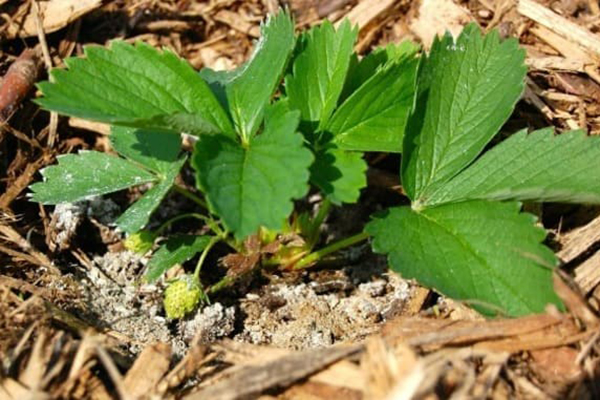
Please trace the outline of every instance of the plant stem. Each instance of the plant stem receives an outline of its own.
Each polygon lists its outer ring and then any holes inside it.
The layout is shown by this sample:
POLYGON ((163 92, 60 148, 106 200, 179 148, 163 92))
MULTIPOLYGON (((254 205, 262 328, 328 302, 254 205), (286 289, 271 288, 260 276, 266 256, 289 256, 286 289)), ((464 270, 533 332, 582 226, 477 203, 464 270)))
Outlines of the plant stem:
POLYGON ((312 229, 311 236, 308 242, 309 248, 312 249, 316 244, 318 240, 321 226, 328 215, 331 208, 331 202, 328 198, 324 198, 320 206, 319 210, 312 223, 312 229))
POLYGON ((231 276, 226 276, 219 281, 211 286, 206 290, 206 294, 208 295, 213 294, 229 286, 235 282, 235 278, 231 276))
MULTIPOLYGON (((218 222, 211 216, 206 217, 196 213, 192 213, 183 215, 190 215, 192 214, 202 218, 213 232, 223 240, 225 240, 228 232, 220 227, 218 222)), ((193 201, 208 211, 209 209, 207 203, 202 199, 198 196, 187 189, 183 187, 178 185, 174 185, 173 188, 174 190, 184 196, 193 201)), ((228 240, 228 244, 233 247, 228 240)))
POLYGON ((166 221, 157 228, 155 232, 159 235, 167 228, 172 224, 180 220, 190 218, 195 218, 203 221, 209 225, 210 219, 203 215, 196 213, 187 213, 185 214, 181 214, 174 217, 166 221))
POLYGON ((218 236, 225 240, 227 234, 219 225, 215 220, 210 217, 197 213, 186 213, 174 217, 168 220, 161 225, 156 229, 156 234, 159 235, 168 227, 172 224, 180 220, 188 218, 195 218, 201 220, 206 223, 209 228, 218 236))
POLYGON ((299 262, 295 264, 293 268, 294 270, 303 269, 312 266, 316 262, 325 256, 332 253, 367 239, 369 236, 366 232, 362 232, 355 235, 341 240, 325 247, 317 251, 313 252, 302 258, 299 262))
POLYGON ((179 185, 173 185, 173 189, 185 197, 193 201, 205 209, 208 210, 208 206, 206 202, 198 196, 193 193, 187 189, 179 185))
POLYGON ((217 236, 214 236, 207 245, 202 252, 200 257, 195 268, 194 275, 195 279, 199 282, 199 275, 203 264, 208 254, 211 249, 217 242, 221 240, 221 237, 217 236))
MULTIPOLYGON (((318 251, 309 254, 302 258, 294 267, 295 270, 301 269, 309 267, 322 258, 327 255, 367 239, 369 236, 367 233, 363 232, 332 244, 318 251)), ((226 276, 219 281, 208 288, 205 293, 208 295, 213 294, 230 286, 236 281, 237 277, 230 276, 226 276)))

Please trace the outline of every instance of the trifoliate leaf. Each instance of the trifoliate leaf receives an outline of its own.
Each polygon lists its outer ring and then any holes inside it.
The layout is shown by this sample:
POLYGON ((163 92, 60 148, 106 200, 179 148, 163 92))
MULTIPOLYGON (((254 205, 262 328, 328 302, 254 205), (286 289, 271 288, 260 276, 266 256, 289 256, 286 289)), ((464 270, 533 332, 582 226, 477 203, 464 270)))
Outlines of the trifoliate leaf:
POLYGON ((171 169, 172 164, 176 161, 181 149, 181 137, 176 134, 160 131, 113 126, 111 132, 110 139, 113 149, 128 159, 136 162, 157 173, 164 173, 171 169))
POLYGON ((182 235, 176 235, 171 237, 164 243, 160 247, 153 255, 147 265, 147 271, 145 277, 148 282, 155 282, 165 272, 176 264, 181 264, 191 259, 198 253, 202 251, 208 245, 212 238, 208 236, 182 235))
MULTIPOLYGON (((54 69, 51 73, 55 82, 44 82, 38 85, 45 96, 37 101, 43 107, 67 115, 119 125, 153 128, 172 129, 167 117, 178 116, 180 124, 184 120, 193 122, 210 132, 219 131, 233 136, 233 126, 227 114, 206 84, 186 62, 167 49, 161 52, 146 44, 138 43, 134 46, 122 41, 113 41, 109 48, 94 46, 85 47, 85 58, 71 58, 64 61, 69 69, 54 69)), ((193 131, 195 126, 187 126, 186 131, 193 131)))
POLYGON ((292 68, 292 74, 287 76, 285 82, 286 92, 291 108, 300 110, 302 121, 317 123, 321 128, 325 126, 334 110, 343 87, 358 31, 352 28, 348 20, 345 20, 336 31, 330 21, 325 21, 320 25, 312 28, 300 37, 297 51, 292 68))
POLYGON ((64 202, 73 202, 82 200, 89 196, 101 195, 121 190, 133 186, 155 181, 158 179, 153 174, 133 163, 118 157, 95 151, 82 151, 78 154, 70 154, 58 157, 59 164, 48 167, 41 171, 45 181, 36 183, 30 186, 33 192, 31 200, 45 204, 56 204, 64 202))
POLYGON ((289 13, 280 11, 276 16, 269 16, 261 31, 261 37, 255 47, 253 56, 240 70, 235 73, 236 77, 225 87, 230 111, 238 133, 242 136, 244 142, 248 141, 257 131, 262 121, 265 108, 270 101, 280 81, 295 44, 294 25, 289 13))
POLYGON ((429 56, 423 60, 418 79, 419 84, 415 109, 406 128, 409 134, 405 137, 402 164, 402 181, 405 191, 412 200, 419 200, 427 197, 475 159, 479 153, 492 138, 510 115, 523 90, 526 71, 524 64, 525 52, 518 48, 518 40, 510 39, 501 42, 497 32, 493 31, 483 37, 475 24, 466 27, 455 43, 449 34, 434 41, 429 56))
POLYGON ((414 100, 415 83, 418 60, 414 58, 406 57, 380 69, 351 95, 335 112, 325 130, 334 135, 333 141, 342 150, 399 152, 402 150, 402 143, 406 122, 414 100))
POLYGON ((187 314, 193 311, 200 301, 204 296, 204 294, 197 278, 192 275, 185 275, 174 282, 170 283, 164 294, 164 306, 166 315, 168 319, 178 319, 182 318, 187 314))
POLYGON ((470 301, 482 313, 493 314, 498 310, 512 316, 543 312, 548 303, 561 304, 553 290, 552 270, 557 264, 556 258, 550 250, 541 244, 545 236, 544 230, 535 226, 535 216, 519 212, 520 204, 479 201, 469 201, 461 203, 445 205, 417 212, 408 207, 390 209, 387 215, 376 219, 367 225, 367 231, 374 237, 373 246, 376 252, 387 253, 391 268, 406 278, 414 278, 426 286, 431 287, 452 298, 470 301))
POLYGON ((552 129, 545 129, 527 134, 525 130, 515 134, 487 152, 471 166, 433 194, 427 203, 432 204, 461 201, 466 199, 521 200, 547 202, 600 203, 600 180, 598 176, 600 169, 600 138, 593 136, 589 137, 582 131, 573 131, 554 136, 552 129))
POLYGON ((151 188, 139 199, 132 205, 117 219, 116 224, 122 231, 130 233, 138 231, 147 225, 152 214, 160 204, 172 187, 182 167, 186 160, 186 156, 172 163, 169 168, 160 179, 160 181, 151 188))
POLYGON ((359 60, 358 56, 354 54, 351 59, 350 66, 342 94, 340 98, 343 101, 374 75, 379 69, 390 63, 395 62, 404 57, 414 57, 419 50, 419 46, 413 42, 406 40, 399 44, 391 43, 384 47, 378 47, 371 53, 359 60))
POLYGON ((316 159, 310 169, 311 176, 310 181, 319 188, 323 194, 329 198, 334 204, 349 203, 353 203, 357 201, 360 195, 360 190, 366 186, 366 178, 365 174, 367 167, 361 153, 344 151, 336 148, 329 148, 318 151, 316 155, 316 159))
POLYGON ((299 111, 289 111, 284 101, 267 108, 265 119, 265 127, 262 133, 252 138, 247 147, 222 135, 202 136, 196 145, 192 163, 197 172, 197 181, 205 193, 212 210, 221 217, 229 230, 233 232, 236 238, 241 239, 256 232, 261 226, 271 229, 281 229, 284 221, 293 209, 292 199, 301 198, 308 190, 309 167, 313 160, 312 154, 303 144, 303 137, 295 131, 299 121, 299 111))

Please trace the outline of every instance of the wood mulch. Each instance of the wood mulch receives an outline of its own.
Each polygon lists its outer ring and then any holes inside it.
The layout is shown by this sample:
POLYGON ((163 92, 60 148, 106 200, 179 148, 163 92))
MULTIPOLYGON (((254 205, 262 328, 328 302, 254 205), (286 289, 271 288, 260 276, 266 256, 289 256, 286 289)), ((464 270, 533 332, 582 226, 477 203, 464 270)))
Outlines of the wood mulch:
MULTIPOLYGON (((50 211, 26 200, 27 186, 40 178, 39 170, 55 162, 56 156, 80 149, 107 149, 108 126, 46 113, 29 101, 36 96, 34 84, 47 77, 47 69, 63 65, 64 58, 82 54, 82 45, 122 38, 171 48, 197 68, 206 66, 222 69, 237 66, 249 56, 264 16, 285 4, 293 11, 299 29, 327 18, 336 22, 348 18, 361 29, 357 49, 364 53, 376 46, 409 38, 428 47, 434 35, 449 30, 455 34, 468 22, 477 21, 484 30, 498 29, 503 37, 516 37, 526 51, 529 70, 526 90, 505 131, 513 132, 520 127, 554 126, 557 130, 584 129, 593 135, 600 134, 600 8, 596 0, 414 0, 210 0, 78 0, 20 1, 0 0, 0 77, 0 241, 0 399, 129 399, 152 398, 214 399, 390 399, 495 398, 575 399, 600 398, 600 213, 598 208, 547 204, 536 210, 551 233, 551 243, 564 263, 554 282, 569 311, 563 314, 549 308, 546 314, 514 319, 483 320, 459 304, 440 315, 424 307, 430 291, 419 289, 407 308, 409 312, 385 323, 379 332, 360 342, 302 351, 252 345, 227 340, 209 344, 194 342, 183 359, 176 359, 166 343, 149 343, 135 359, 121 350, 127 337, 96 327, 68 312, 79 301, 77 285, 62 267, 86 257, 79 248, 56 249, 50 211)), ((395 181, 379 176, 382 185, 395 185, 395 181)))

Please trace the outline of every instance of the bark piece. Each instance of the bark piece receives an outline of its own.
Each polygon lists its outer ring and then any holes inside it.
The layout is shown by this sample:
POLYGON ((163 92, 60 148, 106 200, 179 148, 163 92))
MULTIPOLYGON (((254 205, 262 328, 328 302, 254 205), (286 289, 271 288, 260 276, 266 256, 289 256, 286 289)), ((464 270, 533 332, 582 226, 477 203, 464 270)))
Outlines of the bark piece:
POLYGON ((169 369, 171 354, 171 347, 169 344, 158 342, 149 345, 144 349, 128 372, 124 379, 124 387, 128 394, 134 398, 140 398, 154 390, 161 379, 169 369))
POLYGON ((230 400, 247 398, 259 394, 268 389, 287 386, 292 383, 302 379, 327 366, 362 349, 360 345, 320 349, 290 354, 258 366, 251 366, 241 369, 228 378, 200 391, 183 398, 187 400, 213 399, 230 400))
POLYGON ((26 49, 21 54, 9 68, 2 81, 0 88, 0 122, 5 122, 16 109, 21 102, 28 94, 35 84, 41 64, 38 52, 34 49, 26 49))

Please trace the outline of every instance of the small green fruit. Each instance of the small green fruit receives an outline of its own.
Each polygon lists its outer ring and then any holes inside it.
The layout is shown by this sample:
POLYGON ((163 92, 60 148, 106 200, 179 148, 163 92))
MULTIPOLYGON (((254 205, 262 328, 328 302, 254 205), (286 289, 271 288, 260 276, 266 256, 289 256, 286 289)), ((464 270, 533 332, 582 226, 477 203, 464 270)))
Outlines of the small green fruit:
POLYGON ((123 242, 124 247, 129 250, 137 253, 144 254, 151 249, 156 238, 156 234, 154 232, 147 230, 142 230, 128 236, 123 242))
POLYGON ((179 319, 184 317, 185 315, 194 310, 202 297, 202 290, 197 279, 191 275, 184 275, 184 276, 173 282, 166 288, 164 295, 164 306, 167 318, 172 319, 179 319))

